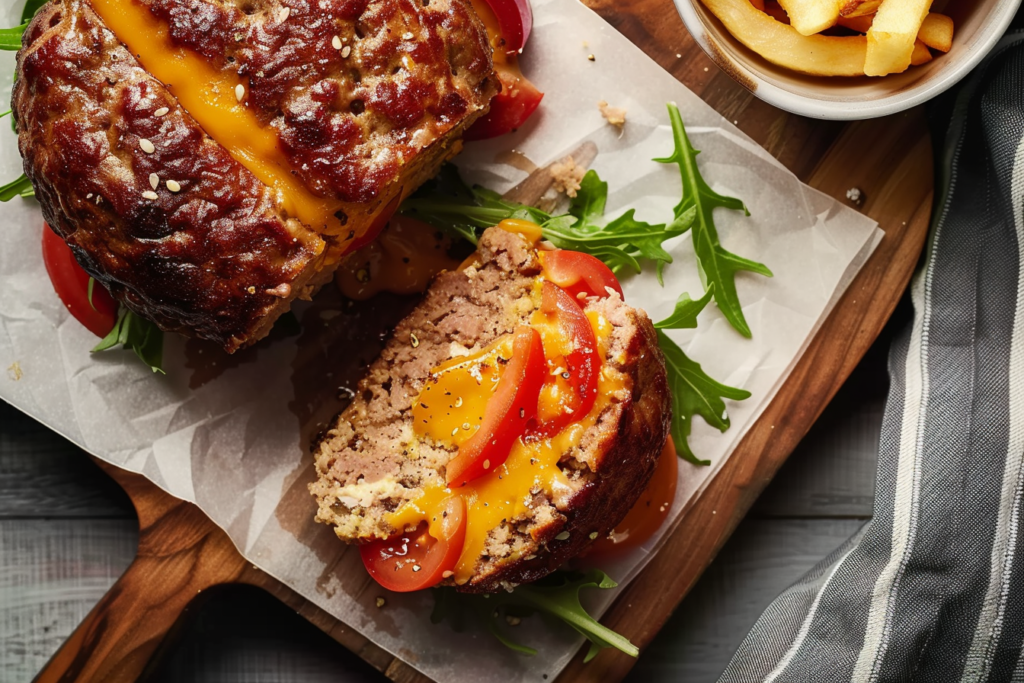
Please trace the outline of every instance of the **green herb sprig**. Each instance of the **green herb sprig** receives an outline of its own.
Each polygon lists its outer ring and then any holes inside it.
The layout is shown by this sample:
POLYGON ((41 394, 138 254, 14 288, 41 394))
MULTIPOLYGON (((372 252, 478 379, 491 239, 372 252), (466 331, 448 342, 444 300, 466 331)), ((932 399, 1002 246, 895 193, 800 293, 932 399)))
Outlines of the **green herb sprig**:
POLYGON ((749 271, 768 277, 773 273, 763 264, 736 255, 722 247, 713 218, 713 209, 721 207, 750 214, 741 200, 715 193, 703 178, 696 163, 697 152, 690 143, 678 108, 670 103, 668 107, 675 147, 671 156, 654 159, 655 162, 678 165, 682 182, 682 198, 674 208, 675 222, 692 230, 692 237, 700 275, 706 290, 714 285, 714 298, 723 314, 733 327, 744 336, 750 338, 751 332, 743 314, 736 289, 735 276, 738 271, 749 271))
POLYGON ((155 324, 135 314, 122 306, 115 327, 91 350, 94 354, 112 349, 120 344, 123 349, 132 351, 155 373, 166 374, 162 368, 163 344, 163 333, 155 324))
POLYGON ((584 661, 588 662, 603 649, 614 648, 636 658, 639 649, 627 639, 602 625, 585 610, 579 600, 580 591, 588 588, 613 589, 617 584, 600 570, 593 569, 584 574, 559 571, 537 582, 519 586, 512 591, 489 595, 458 594, 453 588, 433 588, 435 603, 430 619, 435 624, 447 620, 457 631, 462 629, 467 614, 475 616, 502 644, 519 653, 530 656, 536 655, 536 650, 515 641, 500 622, 508 623, 539 612, 565 623, 587 638, 592 643, 584 661))

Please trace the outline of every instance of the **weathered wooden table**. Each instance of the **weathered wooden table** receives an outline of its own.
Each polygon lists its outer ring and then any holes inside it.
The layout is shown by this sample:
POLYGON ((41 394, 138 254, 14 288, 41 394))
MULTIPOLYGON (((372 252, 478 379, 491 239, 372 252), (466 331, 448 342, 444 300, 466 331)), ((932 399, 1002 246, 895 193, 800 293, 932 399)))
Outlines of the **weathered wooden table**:
MULTIPOLYGON (((902 304, 885 331, 661 633, 642 656, 627 680, 690 682, 714 681, 751 625, 771 599, 855 531, 871 514, 877 441, 887 386, 886 355, 891 334, 909 319, 909 306, 902 304)), ((78 449, 6 405, 0 404, 0 682, 29 681, 134 558, 138 532, 134 512, 123 492, 78 449)), ((158 654, 145 679, 151 681, 318 683, 322 681, 384 681, 382 675, 275 599, 252 588, 234 587, 212 592, 186 614, 166 649, 158 654)))

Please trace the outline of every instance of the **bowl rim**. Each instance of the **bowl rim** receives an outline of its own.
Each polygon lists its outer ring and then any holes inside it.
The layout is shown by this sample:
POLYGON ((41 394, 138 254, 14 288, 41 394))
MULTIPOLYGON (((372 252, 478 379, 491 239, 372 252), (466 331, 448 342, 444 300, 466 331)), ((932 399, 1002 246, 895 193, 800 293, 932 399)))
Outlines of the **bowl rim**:
MULTIPOLYGON (((819 119, 843 121, 868 119, 898 113, 927 101, 947 90, 967 75, 993 48, 1003 36, 1023 0, 1000 0, 992 11, 996 16, 992 18, 986 33, 979 38, 974 49, 942 75, 884 97, 862 101, 835 101, 810 97, 790 91, 765 80, 742 59, 730 52, 727 56, 732 67, 740 71, 741 75, 757 85, 752 90, 739 79, 734 79, 749 89, 755 96, 772 105, 792 113, 819 119)), ((702 0, 673 0, 678 13, 691 36, 704 52, 717 64, 716 51, 709 43, 704 23, 694 6, 702 0)))

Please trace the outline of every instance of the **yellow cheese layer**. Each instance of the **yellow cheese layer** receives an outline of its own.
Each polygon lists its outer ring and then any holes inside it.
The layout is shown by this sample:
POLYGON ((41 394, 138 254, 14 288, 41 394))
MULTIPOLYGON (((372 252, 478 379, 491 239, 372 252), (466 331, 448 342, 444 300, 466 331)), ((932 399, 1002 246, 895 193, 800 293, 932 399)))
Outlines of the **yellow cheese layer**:
POLYGON ((316 196, 294 175, 280 147, 276 130, 262 124, 246 104, 248 81, 236 74, 216 69, 201 56, 191 50, 174 45, 165 26, 136 0, 90 0, 94 9, 122 43, 138 58, 145 69, 165 85, 205 132, 265 184, 274 189, 284 210, 318 232, 337 235, 348 232, 334 214, 345 206, 343 202, 316 196), (238 86, 242 86, 241 99, 235 94, 238 86))
MULTIPOLYGON (((568 479, 557 465, 562 455, 579 444, 587 430, 593 427, 613 396, 623 388, 623 380, 618 374, 603 372, 612 327, 610 322, 597 312, 587 312, 595 333, 603 369, 599 374, 597 400, 590 412, 552 438, 527 442, 518 439, 504 465, 462 487, 450 490, 441 479, 425 488, 422 496, 387 515, 385 520, 395 529, 406 529, 438 517, 451 493, 463 496, 467 505, 467 524, 465 545, 453 575, 457 583, 466 583, 472 576, 492 530, 501 526, 502 522, 531 516, 532 491, 543 491, 552 501, 564 501, 572 492, 568 479)), ((509 334, 474 355, 448 361, 432 371, 433 380, 426 385, 413 408, 415 433, 440 445, 459 446, 475 433, 486 409, 486 403, 500 379, 503 364, 496 361, 498 357, 509 359, 512 351, 512 339, 509 334)), ((566 342, 538 310, 529 322, 542 336, 546 355, 563 348, 566 342)), ((542 394, 539 412, 545 413, 545 402, 550 402, 548 412, 561 401, 557 387, 546 397, 542 394)))

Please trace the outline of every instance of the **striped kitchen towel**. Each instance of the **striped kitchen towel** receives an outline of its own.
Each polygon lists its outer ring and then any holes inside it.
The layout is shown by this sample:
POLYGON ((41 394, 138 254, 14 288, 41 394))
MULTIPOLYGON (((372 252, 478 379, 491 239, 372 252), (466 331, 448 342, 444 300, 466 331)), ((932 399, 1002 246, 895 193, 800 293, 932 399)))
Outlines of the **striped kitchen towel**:
POLYGON ((910 287, 915 310, 913 324, 894 341, 889 360, 891 386, 881 433, 874 517, 864 528, 774 601, 757 622, 722 675, 719 683, 870 681, 934 683, 1024 681, 1024 531, 1021 518, 1024 495, 1024 33, 1009 34, 963 84, 934 103, 930 110, 936 152, 936 203, 926 256, 910 287))

